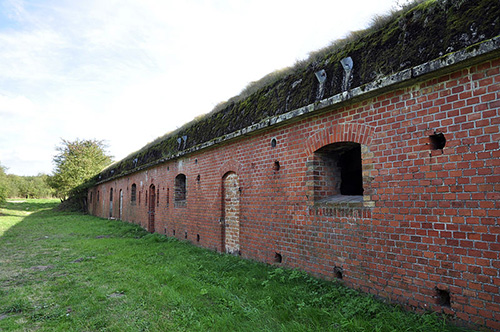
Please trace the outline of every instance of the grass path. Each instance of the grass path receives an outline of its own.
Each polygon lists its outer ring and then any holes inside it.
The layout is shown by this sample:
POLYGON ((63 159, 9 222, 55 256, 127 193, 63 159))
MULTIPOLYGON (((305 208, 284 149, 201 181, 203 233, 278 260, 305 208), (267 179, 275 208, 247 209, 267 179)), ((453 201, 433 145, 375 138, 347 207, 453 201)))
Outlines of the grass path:
POLYGON ((58 201, 34 200, 25 202, 5 203, 0 210, 0 331, 335 331, 459 331, 433 314, 419 315, 405 312, 396 307, 387 305, 335 283, 315 279, 301 272, 274 267, 212 252, 179 241, 148 233, 134 225, 77 214, 57 212, 52 210, 58 201))

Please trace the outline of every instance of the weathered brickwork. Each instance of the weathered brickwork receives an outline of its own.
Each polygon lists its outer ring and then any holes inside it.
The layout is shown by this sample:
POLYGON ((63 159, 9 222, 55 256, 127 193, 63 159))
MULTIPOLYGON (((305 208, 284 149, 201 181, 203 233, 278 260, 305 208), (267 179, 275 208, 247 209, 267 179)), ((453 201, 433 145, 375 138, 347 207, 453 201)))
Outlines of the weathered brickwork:
POLYGON ((239 254, 240 247, 239 242, 240 235, 239 228, 240 221, 239 220, 240 213, 239 204, 240 200, 238 176, 234 173, 230 171, 223 179, 223 190, 222 195, 223 199, 222 204, 222 209, 221 226, 223 231, 225 251, 232 254, 239 254))
POLYGON ((149 211, 154 210, 154 230, 217 251, 239 253, 242 257, 302 269, 327 279, 340 278, 345 284, 419 310, 432 310, 449 314, 466 321, 500 329, 500 106, 500 59, 497 58, 421 81, 412 80, 407 86, 348 103, 246 136, 237 138, 98 185, 89 192, 90 212, 96 216, 120 218, 151 230, 149 211), (340 192, 339 177, 354 168, 356 154, 362 158, 358 177, 362 186, 362 194, 346 195, 340 192), (180 174, 185 175, 185 199, 181 204, 174 197, 179 189, 175 178, 180 174), (131 188, 136 184, 136 202, 131 202, 131 188), (124 194, 120 210, 119 192, 124 194), (110 190, 114 195, 110 209, 110 190))

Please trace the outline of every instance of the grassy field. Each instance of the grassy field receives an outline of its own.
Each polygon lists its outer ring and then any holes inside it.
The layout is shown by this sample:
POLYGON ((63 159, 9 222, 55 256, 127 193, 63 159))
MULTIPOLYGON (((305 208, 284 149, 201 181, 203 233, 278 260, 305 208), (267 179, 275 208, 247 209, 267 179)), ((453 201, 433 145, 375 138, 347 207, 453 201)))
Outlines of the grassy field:
POLYGON ((337 283, 315 279, 301 272, 274 267, 208 251, 177 240, 150 234, 134 225, 71 213, 56 212, 52 210, 58 201, 34 200, 25 202, 11 202, 4 204, 0 210, 0 331, 283 331, 460 331, 433 314, 419 315, 408 313, 346 288, 337 283))

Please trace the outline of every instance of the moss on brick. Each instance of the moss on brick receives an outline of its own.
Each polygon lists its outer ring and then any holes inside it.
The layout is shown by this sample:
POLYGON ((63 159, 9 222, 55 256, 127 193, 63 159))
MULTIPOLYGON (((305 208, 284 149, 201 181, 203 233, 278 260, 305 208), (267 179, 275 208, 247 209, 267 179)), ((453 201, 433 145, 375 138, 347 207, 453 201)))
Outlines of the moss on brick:
POLYGON ((498 0, 449 0, 435 1, 431 0, 423 3, 405 12, 395 16, 380 29, 366 32, 340 49, 335 49, 320 58, 306 63, 240 101, 227 103, 223 108, 185 125, 181 128, 156 140, 137 152, 120 161, 98 175, 100 181, 136 170, 167 158, 175 156, 179 151, 178 137, 187 136, 187 143, 182 142, 180 150, 188 149, 258 123, 267 118, 291 111, 318 101, 318 84, 314 72, 324 69, 328 75, 321 98, 327 98, 341 92, 344 71, 339 61, 349 55, 353 60, 354 66, 350 88, 362 86, 375 80, 435 59, 445 54, 469 47, 484 40, 490 39, 498 35, 500 24, 500 5, 498 0))

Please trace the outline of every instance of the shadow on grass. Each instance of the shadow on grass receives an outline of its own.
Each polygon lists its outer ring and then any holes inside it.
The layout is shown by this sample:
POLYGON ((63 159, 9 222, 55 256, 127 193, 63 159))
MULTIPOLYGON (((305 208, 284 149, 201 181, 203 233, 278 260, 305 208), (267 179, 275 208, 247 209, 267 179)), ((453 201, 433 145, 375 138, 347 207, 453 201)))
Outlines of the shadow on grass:
POLYGON ((38 211, 48 209, 54 209, 60 204, 60 200, 56 199, 27 199, 29 200, 21 199, 13 199, 1 204, 0 203, 0 208, 4 211, 2 212, 5 216, 5 210, 23 211, 38 211))

